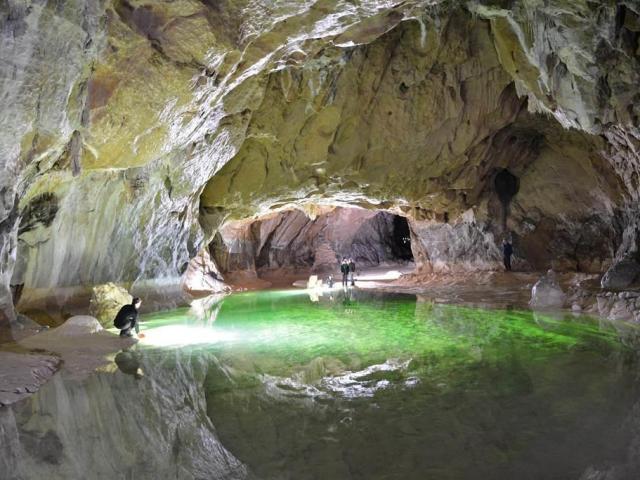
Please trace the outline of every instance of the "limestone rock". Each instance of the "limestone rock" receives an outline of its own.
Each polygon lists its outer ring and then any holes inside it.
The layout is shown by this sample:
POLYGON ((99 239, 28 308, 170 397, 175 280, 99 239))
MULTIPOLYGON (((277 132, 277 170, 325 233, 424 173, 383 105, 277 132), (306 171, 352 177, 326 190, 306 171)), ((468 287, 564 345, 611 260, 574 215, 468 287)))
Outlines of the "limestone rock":
POLYGON ((223 226, 218 237, 212 245, 213 256, 223 271, 247 270, 256 272, 283 268, 319 273, 339 272, 339 261, 342 256, 353 257, 358 268, 372 267, 389 262, 407 262, 411 257, 408 225, 404 219, 386 212, 374 212, 359 208, 338 208, 317 212, 313 219, 300 210, 288 210, 251 221, 231 222, 223 226), (403 236, 408 243, 404 244, 396 240, 403 236))
POLYGON ((323 280, 316 275, 311 275, 308 279, 307 284, 307 288, 310 289, 321 289, 323 286, 323 280))
POLYGON ((53 352, 63 359, 65 375, 79 379, 84 378, 92 374, 99 368, 111 362, 110 356, 122 349, 128 348, 138 341, 132 338, 122 338, 115 334, 104 330, 96 318, 84 315, 78 315, 70 318, 61 326, 43 331, 20 341, 19 345, 30 350, 37 349, 43 351, 53 352))
POLYGON ((0 409, 0 475, 7 479, 5 472, 18 479, 118 478, 124 470, 134 479, 149 479, 175 477, 187 480, 214 478, 237 480, 253 478, 246 467, 220 442, 207 410, 207 400, 203 386, 210 371, 215 370, 204 360, 177 352, 160 362, 149 353, 129 351, 118 357, 118 363, 125 371, 118 370, 113 358, 103 370, 79 381, 58 374, 25 404, 0 409), (81 441, 88 435, 98 435, 99 441, 81 441), (129 374, 139 377, 144 373, 145 380, 136 381, 129 374))
POLYGON ((68 319, 60 326, 50 331, 50 336, 78 336, 92 334, 103 331, 103 327, 97 319, 91 316, 81 315, 75 316, 68 319))
POLYGON ((542 309, 547 308, 562 308, 567 298, 558 281, 556 274, 551 270, 549 270, 546 275, 536 282, 532 289, 532 294, 530 304, 531 308, 538 308, 542 309))
POLYGON ((211 260, 207 249, 203 249, 195 258, 190 261, 186 271, 183 275, 182 282, 183 288, 188 292, 196 294, 200 294, 205 293, 209 294, 218 293, 229 291, 229 287, 225 284, 222 276, 215 265, 211 260))
POLYGON ((602 278, 601 283, 602 288, 613 289, 620 289, 625 288, 640 280, 640 265, 634 258, 625 258, 611 266, 602 278))
POLYGON ((114 319, 121 307, 132 302, 132 295, 123 287, 110 282, 106 284, 95 286, 92 290, 92 296, 90 302, 90 312, 99 320, 100 324, 107 327, 111 327, 114 319))
POLYGON ((607 294, 601 294, 597 296, 596 310, 599 316, 610 320, 627 321, 632 321, 636 322, 640 321, 640 304, 637 303, 637 297, 627 297, 624 292, 613 293, 608 291, 607 294))

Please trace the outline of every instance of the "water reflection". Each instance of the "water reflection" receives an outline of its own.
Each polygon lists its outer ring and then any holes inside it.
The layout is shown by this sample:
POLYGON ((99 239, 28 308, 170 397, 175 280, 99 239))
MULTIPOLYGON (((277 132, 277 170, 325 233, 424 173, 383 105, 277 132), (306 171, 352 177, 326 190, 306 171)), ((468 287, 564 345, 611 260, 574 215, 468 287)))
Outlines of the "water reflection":
POLYGON ((132 376, 137 379, 140 379, 145 375, 141 367, 141 362, 139 354, 131 349, 126 349, 116 355, 114 361, 119 370, 124 373, 132 376))
POLYGON ((61 376, 35 396, 32 406, 16 408, 14 419, 0 419, 0 445, 11 445, 4 458, 26 465, 15 478, 42 478, 45 472, 74 472, 72 451, 86 467, 92 454, 87 447, 73 449, 73 440, 100 432, 102 458, 95 467, 106 479, 121 462, 137 478, 175 478, 171 465, 179 465, 179 478, 190 478, 196 469, 200 478, 344 478, 448 478, 453 479, 636 478, 640 471, 633 448, 640 440, 640 405, 637 401, 637 354, 628 345, 637 345, 637 328, 570 315, 554 315, 515 310, 487 310, 440 304, 429 297, 339 289, 312 301, 304 291, 249 293, 208 300, 193 308, 149 316, 142 324, 147 338, 135 347, 116 354, 113 372, 103 372, 83 382, 70 382, 61 376), (43 439, 60 438, 55 464, 45 467, 23 437, 43 439), (126 437, 126 455, 116 443, 126 437), (117 425, 102 426, 115 418, 117 425))

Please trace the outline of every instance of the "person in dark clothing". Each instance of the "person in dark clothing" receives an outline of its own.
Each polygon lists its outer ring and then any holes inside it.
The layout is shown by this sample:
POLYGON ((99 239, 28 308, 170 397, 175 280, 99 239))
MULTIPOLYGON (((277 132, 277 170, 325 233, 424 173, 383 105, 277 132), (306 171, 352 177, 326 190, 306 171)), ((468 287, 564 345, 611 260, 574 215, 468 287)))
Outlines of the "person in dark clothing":
POLYGON ((133 328, 138 335, 139 333, 138 311, 141 304, 141 299, 137 297, 133 297, 131 304, 125 305, 118 312, 114 320, 114 326, 120 330, 120 337, 132 337, 133 335, 131 331, 133 328))
POLYGON ((349 266, 349 264, 346 258, 347 257, 343 257, 340 267, 340 268, 342 275, 342 284, 344 287, 348 286, 349 266))
POLYGON ((512 245, 509 241, 505 239, 502 244, 503 252, 503 260, 506 271, 512 271, 511 262, 511 257, 513 253, 513 249, 512 245))
POLYGON ((351 258, 349 258, 349 270, 351 282, 351 286, 355 286, 355 274, 356 266, 354 260, 351 258))

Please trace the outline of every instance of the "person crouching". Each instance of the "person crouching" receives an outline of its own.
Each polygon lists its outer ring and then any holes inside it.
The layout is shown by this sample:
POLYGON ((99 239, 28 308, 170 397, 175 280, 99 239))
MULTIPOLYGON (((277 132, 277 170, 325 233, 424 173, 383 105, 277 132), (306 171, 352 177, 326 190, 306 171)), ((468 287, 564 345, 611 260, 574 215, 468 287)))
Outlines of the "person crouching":
POLYGON ((138 310, 139 310, 141 303, 141 299, 137 297, 133 297, 131 304, 125 305, 118 312, 114 320, 114 326, 120 330, 120 337, 133 337, 132 330, 135 330, 136 334, 139 334, 138 310))

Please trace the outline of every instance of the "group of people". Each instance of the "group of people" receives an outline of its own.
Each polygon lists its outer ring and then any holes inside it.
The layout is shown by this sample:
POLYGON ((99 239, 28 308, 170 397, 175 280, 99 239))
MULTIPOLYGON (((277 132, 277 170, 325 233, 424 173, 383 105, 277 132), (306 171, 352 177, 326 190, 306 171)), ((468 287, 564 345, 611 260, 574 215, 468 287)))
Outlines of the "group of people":
POLYGON ((342 286, 348 286, 349 282, 351 282, 351 286, 355 286, 355 278, 356 264, 352 258, 343 257, 340 265, 340 269, 342 274, 342 286))

